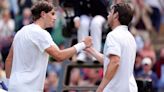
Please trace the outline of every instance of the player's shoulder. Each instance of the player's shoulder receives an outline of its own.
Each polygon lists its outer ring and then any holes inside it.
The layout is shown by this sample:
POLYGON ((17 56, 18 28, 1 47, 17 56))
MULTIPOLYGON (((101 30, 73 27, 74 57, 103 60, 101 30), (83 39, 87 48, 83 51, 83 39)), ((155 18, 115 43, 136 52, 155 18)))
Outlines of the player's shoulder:
POLYGON ((119 32, 114 31, 110 31, 112 32, 108 33, 107 38, 117 38, 119 34, 117 33, 119 32))
POLYGON ((35 28, 31 26, 33 25, 31 24, 23 26, 19 31, 18 29, 18 32, 28 30, 32 29, 31 30, 35 28))

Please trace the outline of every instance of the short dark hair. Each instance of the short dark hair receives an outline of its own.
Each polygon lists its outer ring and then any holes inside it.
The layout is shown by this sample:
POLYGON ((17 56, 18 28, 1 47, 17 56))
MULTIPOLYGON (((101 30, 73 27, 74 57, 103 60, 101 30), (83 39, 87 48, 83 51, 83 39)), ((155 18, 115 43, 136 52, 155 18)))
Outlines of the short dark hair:
POLYGON ((36 3, 32 6, 32 8, 31 9, 33 21, 35 21, 41 17, 40 15, 43 10, 46 14, 47 13, 50 12, 53 8, 54 10, 54 8, 53 4, 50 3, 46 1, 40 1, 36 3))
POLYGON ((114 9, 114 13, 118 12, 119 17, 119 21, 121 25, 127 25, 127 27, 130 23, 133 17, 133 14, 134 12, 131 6, 129 5, 131 4, 125 3, 119 3, 114 5, 113 4, 112 9, 114 9))

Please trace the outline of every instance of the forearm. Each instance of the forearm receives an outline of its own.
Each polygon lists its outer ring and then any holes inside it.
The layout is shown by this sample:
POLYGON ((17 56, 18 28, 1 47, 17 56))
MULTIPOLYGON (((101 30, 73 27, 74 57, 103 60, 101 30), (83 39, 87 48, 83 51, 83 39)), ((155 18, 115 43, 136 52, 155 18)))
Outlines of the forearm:
POLYGON ((65 49, 61 50, 56 46, 54 45, 52 46, 47 49, 46 50, 47 54, 48 53, 54 58, 58 61, 62 61, 71 57, 78 52, 86 47, 84 43, 79 43, 77 44, 72 47, 65 49))
POLYGON ((97 51, 94 53, 93 52, 94 57, 102 64, 103 64, 104 56, 104 55, 97 51), (95 54, 95 55, 94 56, 94 54, 95 54))
POLYGON ((98 88, 97 88, 96 92, 103 92, 104 88, 105 88, 109 81, 109 80, 104 77, 101 82, 98 88))
POLYGON ((66 59, 70 58, 75 54, 77 53, 76 49, 73 47, 72 47, 62 50, 59 51, 58 58, 59 61, 62 61, 66 59))
POLYGON ((96 58, 99 62, 103 64, 104 56, 104 55, 97 51, 93 48, 91 48, 89 52, 92 56, 96 58))
POLYGON ((12 66, 13 54, 13 48, 11 47, 10 51, 7 57, 5 62, 5 66, 6 78, 10 78, 11 70, 12 66))
POLYGON ((7 61, 6 59, 5 66, 6 78, 10 79, 8 78, 10 78, 11 70, 12 65, 11 60, 8 59, 7 61))
POLYGON ((71 57, 72 56, 82 50, 86 48, 86 46, 84 42, 80 42, 82 43, 79 43, 75 45, 72 47, 62 50, 60 50, 59 56, 61 56, 61 59, 64 60, 71 57))
POLYGON ((100 89, 103 90, 106 86, 110 81, 111 81, 113 77, 116 73, 117 70, 119 66, 119 63, 117 62, 110 62, 108 65, 108 67, 104 77, 98 89, 99 91, 100 89))

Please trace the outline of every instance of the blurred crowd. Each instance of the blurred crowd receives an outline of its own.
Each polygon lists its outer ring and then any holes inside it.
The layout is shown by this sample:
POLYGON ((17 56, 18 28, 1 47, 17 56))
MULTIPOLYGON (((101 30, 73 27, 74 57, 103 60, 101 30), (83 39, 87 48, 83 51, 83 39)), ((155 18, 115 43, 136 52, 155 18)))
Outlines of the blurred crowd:
MULTIPOLYGON (((134 17, 132 22, 129 28, 134 37, 136 41, 137 45, 136 61, 134 67, 134 74, 137 80, 148 80, 153 82, 153 92, 164 92, 164 1, 162 0, 45 0, 51 2, 56 6, 56 14, 57 18, 53 28, 48 28, 47 30, 51 35, 54 41, 61 49, 69 47, 74 44, 82 40, 85 36, 89 35, 93 36, 94 46, 97 50, 101 52, 106 34, 111 31, 106 22, 108 13, 107 11, 109 6, 114 3, 126 2, 131 4, 134 10, 134 17), (158 41, 158 37, 160 39, 159 43, 156 43, 158 41), (155 45, 159 44, 159 47, 155 45), (85 32, 87 33, 80 35, 85 32), (85 29, 82 28, 89 28, 85 29)), ((40 0, 1 0, 0 5, 0 80, 5 80, 5 74, 4 70, 5 70, 4 64, 7 56, 15 34, 24 26, 32 23, 31 13, 30 9, 33 4, 40 0)), ((77 85, 75 86, 90 85, 97 85, 101 80, 103 73, 102 69, 80 69, 76 68, 72 70, 70 76, 70 81, 69 85, 72 86, 77 85), (79 76, 82 75, 83 77, 79 76)), ((58 85, 62 68, 62 63, 56 63, 55 60, 50 57, 49 62, 47 69, 47 76, 45 80, 45 85, 44 92, 56 92, 58 85)), ((83 61, 96 62, 95 58, 92 57, 84 52, 81 52, 85 55, 79 53, 70 59, 73 63, 79 60, 83 62, 83 61)))

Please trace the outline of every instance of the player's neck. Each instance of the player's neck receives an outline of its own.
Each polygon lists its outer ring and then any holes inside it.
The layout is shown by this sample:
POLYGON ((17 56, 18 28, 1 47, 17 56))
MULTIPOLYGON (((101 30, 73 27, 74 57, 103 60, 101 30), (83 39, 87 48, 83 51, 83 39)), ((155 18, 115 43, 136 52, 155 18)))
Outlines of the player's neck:
POLYGON ((114 22, 112 26, 112 30, 116 28, 116 27, 120 25, 120 23, 118 22, 114 22))
POLYGON ((40 20, 36 20, 34 23, 38 25, 43 29, 47 28, 46 27, 44 23, 45 22, 43 22, 40 20))

